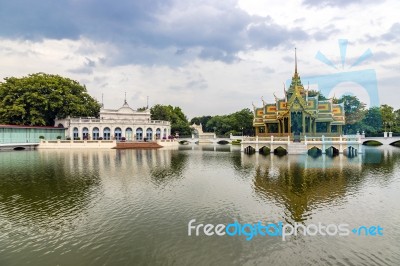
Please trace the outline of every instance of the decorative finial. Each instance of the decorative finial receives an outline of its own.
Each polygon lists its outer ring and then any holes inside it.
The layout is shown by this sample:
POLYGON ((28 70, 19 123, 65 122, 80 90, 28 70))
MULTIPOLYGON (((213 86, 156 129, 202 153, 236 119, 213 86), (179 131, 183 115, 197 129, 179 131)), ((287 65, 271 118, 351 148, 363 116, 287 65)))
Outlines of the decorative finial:
POLYGON ((287 102, 287 95, 286 91, 285 82, 283 82, 284 92, 285 102, 287 102))
POLYGON ((149 96, 147 96, 147 107, 146 107, 148 110, 149 106, 149 96))
POLYGON ((295 46, 295 73, 297 73, 297 49, 295 46))
POLYGON ((124 104, 127 104, 126 91, 125 94, 124 104))
POLYGON ((102 100, 101 107, 104 108, 104 95, 102 92, 102 100))

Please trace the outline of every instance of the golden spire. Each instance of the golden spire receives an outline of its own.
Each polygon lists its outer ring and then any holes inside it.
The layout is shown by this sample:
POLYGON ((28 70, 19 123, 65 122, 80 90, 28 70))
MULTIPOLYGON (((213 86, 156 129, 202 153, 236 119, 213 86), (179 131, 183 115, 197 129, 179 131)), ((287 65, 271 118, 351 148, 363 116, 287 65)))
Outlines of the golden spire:
POLYGON ((297 50, 296 52, 297 48, 295 46, 295 75, 297 72, 297 50))

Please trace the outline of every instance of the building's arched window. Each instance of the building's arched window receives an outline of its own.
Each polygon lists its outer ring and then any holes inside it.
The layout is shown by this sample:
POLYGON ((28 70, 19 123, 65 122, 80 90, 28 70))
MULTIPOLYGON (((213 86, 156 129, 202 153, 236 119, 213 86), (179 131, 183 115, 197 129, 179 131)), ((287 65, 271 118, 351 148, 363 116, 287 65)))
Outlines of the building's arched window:
POLYGON ((121 128, 117 127, 116 129, 115 127, 115 133, 114 131, 115 139, 117 140, 121 140, 122 136, 122 132, 121 128))
POLYGON ((146 131, 146 136, 147 140, 152 140, 153 134, 153 130, 150 128, 149 127, 146 131))
POLYGON ((79 132, 78 128, 74 127, 76 128, 73 128, 73 139, 76 140, 77 140, 79 136, 79 132))
POLYGON ((125 136, 126 140, 132 140, 132 135, 133 131, 132 128, 127 128, 125 131, 125 136))
POLYGON ((161 130, 162 129, 158 128, 156 130, 156 139, 160 139, 161 137, 161 130))
POLYGON ((100 134, 99 128, 95 127, 94 129, 93 127, 93 134, 92 132, 93 138, 93 140, 98 140, 100 136, 99 134, 100 134))
POLYGON ((110 140, 110 128, 106 127, 105 129, 104 127, 103 134, 103 139, 106 140, 110 140))
POLYGON ((89 131, 87 127, 84 127, 82 131, 83 135, 82 133, 83 136, 84 141, 85 140, 89 139, 89 131))
POLYGON ((167 130, 168 129, 164 128, 163 138, 167 139, 168 138, 167 134, 167 130))
POLYGON ((137 128, 136 131, 136 140, 142 140, 143 138, 143 132, 142 128, 137 128))

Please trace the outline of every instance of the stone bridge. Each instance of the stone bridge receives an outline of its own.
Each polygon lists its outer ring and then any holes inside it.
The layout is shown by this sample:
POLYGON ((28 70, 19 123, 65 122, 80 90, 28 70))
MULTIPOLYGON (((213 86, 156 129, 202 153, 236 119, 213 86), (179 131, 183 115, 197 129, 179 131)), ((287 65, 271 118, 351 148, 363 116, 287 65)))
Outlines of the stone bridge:
POLYGON ((233 139, 227 138, 216 138, 218 137, 212 138, 202 138, 194 137, 192 138, 180 138, 176 140, 181 143, 184 142, 191 144, 201 143, 204 144, 217 144, 221 141, 225 141, 231 144, 233 139))
POLYGON ((361 135, 361 140, 363 144, 364 144, 369 141, 376 141, 384 145, 390 145, 396 142, 400 141, 400 137, 390 137, 392 136, 386 137, 366 137, 363 135, 361 135))
POLYGON ((8 144, 0 143, 0 150, 32 150, 36 148, 39 144, 40 143, 10 143, 8 144))
POLYGON ((265 147, 266 147, 272 152, 279 147, 280 147, 286 150, 288 154, 307 154, 308 150, 313 148, 317 148, 322 152, 320 153, 334 152, 334 150, 338 153, 348 152, 349 153, 363 153, 362 146, 361 135, 344 135, 346 136, 332 137, 305 137, 302 142, 292 142, 289 136, 285 137, 246 137, 241 143, 241 151, 245 152, 249 149, 254 149, 255 151, 259 151, 265 147))

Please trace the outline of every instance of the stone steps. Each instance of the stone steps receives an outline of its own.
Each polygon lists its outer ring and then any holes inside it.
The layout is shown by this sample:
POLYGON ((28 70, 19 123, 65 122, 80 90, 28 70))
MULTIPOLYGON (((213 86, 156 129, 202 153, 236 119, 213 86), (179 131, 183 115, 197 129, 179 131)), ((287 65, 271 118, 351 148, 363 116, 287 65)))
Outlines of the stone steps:
POLYGON ((291 142, 288 147, 288 154, 307 154, 308 151, 307 147, 304 143, 292 142, 291 142))

